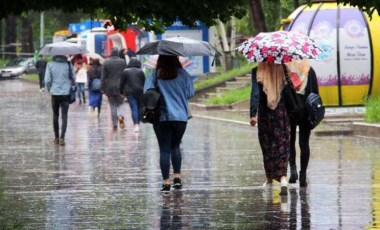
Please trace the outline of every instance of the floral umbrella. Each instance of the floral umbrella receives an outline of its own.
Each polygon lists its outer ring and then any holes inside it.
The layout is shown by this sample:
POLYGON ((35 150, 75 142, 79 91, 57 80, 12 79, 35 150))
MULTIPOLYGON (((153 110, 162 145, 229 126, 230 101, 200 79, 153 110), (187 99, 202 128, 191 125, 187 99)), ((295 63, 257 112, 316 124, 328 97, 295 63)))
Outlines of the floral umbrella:
POLYGON ((279 64, 283 64, 293 60, 308 59, 317 59, 320 54, 324 51, 320 48, 319 48, 315 41, 303 34, 285 31, 274 31, 276 32, 260 33, 254 37, 249 39, 236 48, 239 51, 251 62, 265 62, 279 64))

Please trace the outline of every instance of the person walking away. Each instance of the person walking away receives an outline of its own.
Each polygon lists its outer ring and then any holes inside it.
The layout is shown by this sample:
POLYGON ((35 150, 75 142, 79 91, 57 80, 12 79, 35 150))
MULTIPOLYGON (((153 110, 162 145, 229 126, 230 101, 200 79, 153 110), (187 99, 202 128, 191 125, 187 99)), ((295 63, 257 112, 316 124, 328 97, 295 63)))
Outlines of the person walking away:
POLYGON ((79 100, 79 104, 85 103, 86 103, 85 90, 85 84, 87 81, 87 70, 82 59, 77 59, 77 61, 75 63, 75 70, 77 86, 77 95, 79 100))
POLYGON ((173 185, 175 189, 182 189, 181 172, 182 157, 180 147, 181 141, 186 129, 188 118, 188 99, 194 95, 194 86, 191 77, 182 67, 177 56, 168 56, 160 55, 158 59, 156 68, 152 72, 145 81, 144 92, 152 88, 158 88, 164 100, 164 105, 160 107, 160 118, 158 123, 152 125, 159 145, 160 153, 160 167, 163 179, 163 182, 161 192, 165 193, 169 193, 171 189, 170 176, 170 163, 172 163, 173 171, 173 185))
POLYGON ((39 55, 39 59, 36 63, 35 66, 38 72, 39 80, 39 82, 40 92, 44 92, 44 82, 45 72, 47 64, 47 62, 44 58, 43 55, 39 55))
POLYGON ((99 89, 94 89, 93 84, 94 80, 97 79, 101 80, 101 65, 99 59, 93 59, 90 63, 89 70, 88 68, 87 75, 88 79, 89 99, 89 105, 92 109, 94 112, 96 107, 97 109, 97 116, 100 117, 101 106, 102 102, 102 94, 99 89))
POLYGON ((280 195, 287 195, 287 169, 290 151, 290 128, 288 115, 286 109, 284 100, 281 94, 285 84, 285 79, 282 66, 272 63, 259 63, 258 68, 252 69, 252 86, 250 104, 250 123, 252 127, 258 124, 258 137, 263 156, 263 160, 266 177, 266 181, 263 185, 264 188, 270 188, 274 180, 279 181, 281 185, 280 195))
POLYGON ((138 132, 139 128, 141 113, 140 109, 141 105, 141 99, 143 94, 143 90, 145 81, 145 75, 141 68, 141 62, 136 58, 134 57, 130 59, 126 69, 123 72, 120 87, 120 93, 124 95, 127 99, 130 107, 132 119, 134 124, 134 132, 138 132))
POLYGON ((102 66, 102 92, 107 96, 110 107, 113 127, 114 130, 117 130, 118 124, 118 120, 120 128, 124 129, 125 125, 124 116, 125 118, 125 105, 123 96, 120 93, 120 83, 121 77, 123 72, 126 67, 126 62, 119 57, 119 52, 118 48, 113 47, 110 58, 106 60, 102 66))
MULTIPOLYGON (((289 183, 296 183, 298 178, 296 163, 296 146, 295 148, 297 129, 297 125, 299 128, 299 145, 301 154, 300 155, 300 165, 301 167, 299 177, 299 183, 300 187, 307 187, 307 169, 310 156, 310 148, 309 144, 311 129, 308 124, 307 115, 307 110, 305 105, 303 110, 295 114, 289 114, 291 131, 289 164, 290 166, 290 174, 289 183)), ((299 61, 293 61, 286 64, 291 76, 292 82, 295 87, 296 91, 301 98, 304 103, 306 104, 306 100, 310 93, 314 93, 319 94, 318 83, 315 71, 310 65, 307 59, 299 61)))
POLYGON ((58 55, 54 56, 52 61, 47 64, 44 81, 47 88, 51 95, 51 99, 53 114, 53 125, 55 138, 54 143, 62 146, 65 145, 65 136, 67 127, 69 103, 70 95, 70 89, 73 84, 75 84, 75 75, 73 66, 68 61, 66 56, 58 55), (61 132, 59 136, 59 113, 61 109, 61 132))

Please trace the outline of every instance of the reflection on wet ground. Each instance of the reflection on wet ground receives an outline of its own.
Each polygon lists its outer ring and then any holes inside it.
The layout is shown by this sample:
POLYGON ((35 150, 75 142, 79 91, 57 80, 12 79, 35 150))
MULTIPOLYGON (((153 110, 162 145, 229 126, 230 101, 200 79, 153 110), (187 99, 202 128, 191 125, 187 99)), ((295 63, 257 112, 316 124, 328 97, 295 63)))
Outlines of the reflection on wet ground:
POLYGON ((379 144, 377 140, 343 136, 323 137, 311 136, 311 158, 309 166, 309 187, 301 190, 297 184, 289 186, 289 196, 280 196, 277 185, 271 190, 262 190, 261 185, 264 180, 261 151, 257 139, 257 129, 248 126, 194 117, 190 122, 182 144, 184 189, 181 193, 173 192, 168 196, 162 196, 159 192, 161 177, 158 161, 158 147, 151 125, 142 125, 140 133, 133 133, 131 119, 127 119, 126 131, 112 131, 108 105, 105 100, 100 120, 85 107, 74 104, 70 107, 66 146, 62 147, 54 146, 51 119, 50 98, 47 93, 38 93, 38 86, 17 80, 0 82, 0 168, 0 229, 11 226, 16 228, 33 229, 199 229, 205 228, 244 229, 347 229, 376 228, 378 223, 380 182, 378 170, 380 169, 379 144))

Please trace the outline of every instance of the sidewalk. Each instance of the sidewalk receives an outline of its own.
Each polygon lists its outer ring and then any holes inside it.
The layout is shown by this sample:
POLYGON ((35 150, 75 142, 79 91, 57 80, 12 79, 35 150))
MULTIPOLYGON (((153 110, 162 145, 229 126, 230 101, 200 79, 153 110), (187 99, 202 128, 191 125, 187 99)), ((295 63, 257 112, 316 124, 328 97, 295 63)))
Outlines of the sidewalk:
MULTIPOLYGON (((378 225, 379 213, 378 206, 380 182, 379 178, 380 160, 378 140, 349 135, 318 136, 314 134, 311 139, 311 156, 308 172, 309 186, 305 189, 299 188, 298 184, 290 185, 288 196, 278 196, 279 188, 277 184, 269 192, 260 188, 265 178, 256 128, 249 126, 245 114, 224 114, 221 119, 236 119, 238 123, 203 118, 194 110, 194 118, 190 120, 181 146, 183 155, 182 174, 184 188, 181 193, 173 191, 169 196, 162 196, 159 191, 162 182, 159 166, 159 150, 151 125, 143 124, 139 134, 133 132, 131 119, 127 116, 126 130, 112 131, 109 108, 105 100, 100 120, 87 107, 76 104, 70 105, 66 146, 54 146, 53 141, 52 114, 50 104, 50 96, 46 93, 39 93, 36 85, 18 80, 0 81, 0 211, 0 229, 14 225, 24 229, 359 229, 374 228, 378 225)), ((212 113, 202 115, 214 117, 212 113)))

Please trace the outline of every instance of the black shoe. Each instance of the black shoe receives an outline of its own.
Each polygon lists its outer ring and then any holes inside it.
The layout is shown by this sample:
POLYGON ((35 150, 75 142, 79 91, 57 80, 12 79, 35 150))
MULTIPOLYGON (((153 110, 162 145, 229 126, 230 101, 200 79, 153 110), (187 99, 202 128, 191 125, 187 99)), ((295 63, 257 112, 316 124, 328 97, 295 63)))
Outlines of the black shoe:
POLYGON ((307 187, 306 174, 306 172, 304 172, 300 171, 300 176, 299 181, 300 187, 307 187))
POLYGON ((160 189, 161 192, 166 194, 169 193, 170 193, 171 187, 171 185, 169 184, 163 184, 161 190, 160 189))
POLYGON ((296 166, 291 166, 290 169, 290 174, 289 183, 296 183, 297 179, 298 181, 298 176, 296 166))
POLYGON ((174 178, 173 183, 173 187, 176 189, 182 189, 182 183, 180 178, 174 178))

